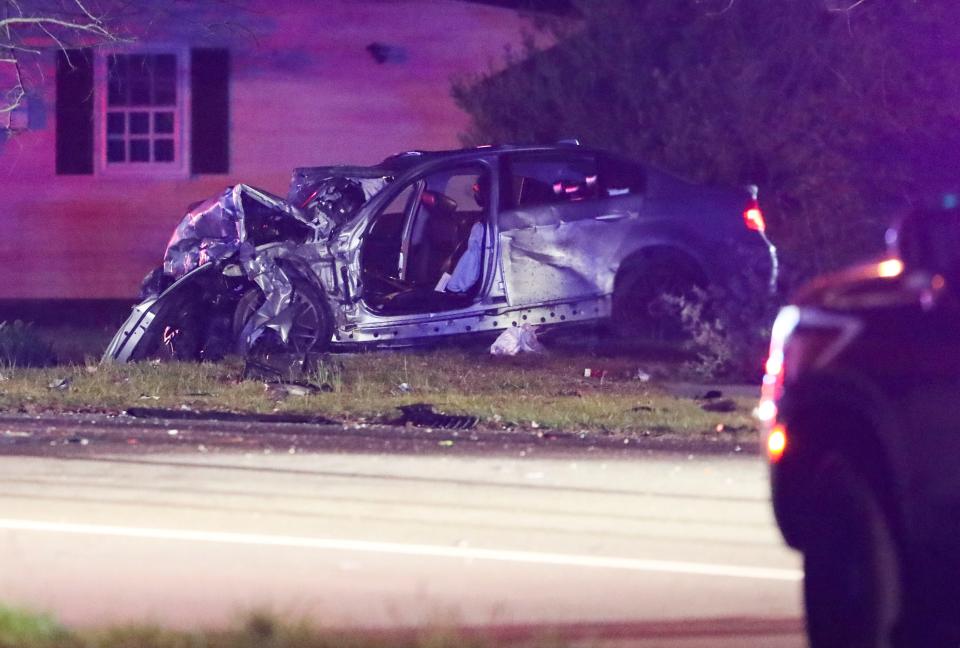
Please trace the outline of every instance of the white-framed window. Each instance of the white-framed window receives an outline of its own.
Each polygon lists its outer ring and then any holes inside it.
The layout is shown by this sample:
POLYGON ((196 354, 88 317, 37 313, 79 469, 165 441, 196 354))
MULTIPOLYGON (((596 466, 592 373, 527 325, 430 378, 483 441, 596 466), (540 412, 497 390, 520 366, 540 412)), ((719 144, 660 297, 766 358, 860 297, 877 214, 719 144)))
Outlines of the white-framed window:
POLYGON ((94 149, 97 173, 103 175, 187 175, 189 168, 189 50, 177 47, 152 46, 99 51, 95 71, 95 135, 94 149))

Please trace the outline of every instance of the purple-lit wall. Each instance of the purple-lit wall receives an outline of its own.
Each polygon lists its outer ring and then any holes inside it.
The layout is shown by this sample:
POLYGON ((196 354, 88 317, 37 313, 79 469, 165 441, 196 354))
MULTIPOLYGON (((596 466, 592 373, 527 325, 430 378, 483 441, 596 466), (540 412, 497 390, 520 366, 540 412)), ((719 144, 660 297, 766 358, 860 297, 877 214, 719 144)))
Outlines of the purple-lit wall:
MULTIPOLYGON (((238 26, 213 44, 231 49, 230 110, 230 173, 165 179, 146 172, 126 177, 56 175, 54 171, 55 129, 53 54, 49 55, 39 96, 31 99, 29 129, 0 144, 0 299, 59 298, 133 298, 142 275, 159 262, 165 243, 187 205, 241 181, 284 196, 292 167, 334 163, 372 163, 392 153, 415 148, 431 149, 456 147, 467 117, 454 106, 449 91, 451 77, 483 71, 502 58, 506 45, 517 49, 526 23, 511 10, 452 0, 328 0, 318 3, 295 0, 252 0, 245 16, 234 16, 238 26), (401 48, 385 63, 377 63, 366 48, 375 42, 401 48)), ((209 43, 198 38, 166 35, 162 42, 206 47, 209 43)))

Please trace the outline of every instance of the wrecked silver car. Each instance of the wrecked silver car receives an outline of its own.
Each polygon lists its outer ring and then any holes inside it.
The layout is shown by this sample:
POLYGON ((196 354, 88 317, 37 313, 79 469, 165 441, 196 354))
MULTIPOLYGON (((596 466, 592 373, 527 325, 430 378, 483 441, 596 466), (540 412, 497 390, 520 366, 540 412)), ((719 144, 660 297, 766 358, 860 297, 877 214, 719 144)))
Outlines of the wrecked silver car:
POLYGON ((528 323, 548 327, 607 320, 622 334, 642 333, 650 318, 649 306, 661 293, 686 286, 730 283, 750 272, 761 272, 767 285, 775 283, 776 253, 766 236, 755 192, 704 188, 616 155, 568 144, 549 146, 499 146, 450 151, 401 153, 371 167, 319 167, 296 169, 286 200, 242 184, 190 209, 169 241, 162 264, 144 280, 140 302, 109 345, 104 361, 124 362, 148 358, 215 359, 229 353, 282 348, 296 353, 366 345, 405 346, 443 336, 489 333, 528 323))

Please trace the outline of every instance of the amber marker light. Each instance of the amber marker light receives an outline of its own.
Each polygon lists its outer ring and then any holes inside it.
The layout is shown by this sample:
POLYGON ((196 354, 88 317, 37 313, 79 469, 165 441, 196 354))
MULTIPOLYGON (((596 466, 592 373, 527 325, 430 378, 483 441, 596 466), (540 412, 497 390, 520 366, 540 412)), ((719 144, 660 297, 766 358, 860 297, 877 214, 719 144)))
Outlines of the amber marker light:
POLYGON ((904 267, 902 261, 899 259, 893 258, 880 262, 877 266, 877 272, 880 277, 889 278, 898 277, 903 271, 904 267))
POLYGON ((773 462, 779 461, 783 454, 787 444, 787 436, 785 427, 781 424, 777 424, 771 431, 767 440, 767 450, 769 459, 773 462))

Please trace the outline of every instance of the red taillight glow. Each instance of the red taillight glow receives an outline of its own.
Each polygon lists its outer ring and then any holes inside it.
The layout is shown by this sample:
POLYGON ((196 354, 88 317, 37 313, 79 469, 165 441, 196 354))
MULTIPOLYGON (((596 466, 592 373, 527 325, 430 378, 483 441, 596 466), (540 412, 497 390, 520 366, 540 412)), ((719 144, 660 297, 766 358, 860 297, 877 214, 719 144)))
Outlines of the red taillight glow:
POLYGON ((765 232, 765 223, 762 211, 756 199, 751 199, 743 213, 744 222, 747 228, 754 231, 765 232))
POLYGON ((777 462, 782 457, 787 445, 787 437, 786 428, 781 424, 777 424, 771 431, 767 440, 767 451, 769 459, 773 462, 777 462))

